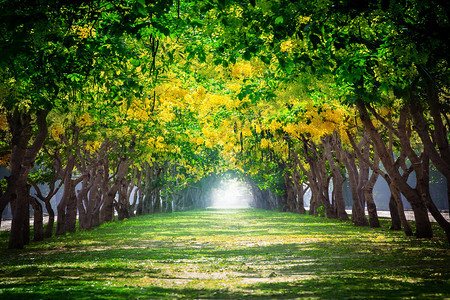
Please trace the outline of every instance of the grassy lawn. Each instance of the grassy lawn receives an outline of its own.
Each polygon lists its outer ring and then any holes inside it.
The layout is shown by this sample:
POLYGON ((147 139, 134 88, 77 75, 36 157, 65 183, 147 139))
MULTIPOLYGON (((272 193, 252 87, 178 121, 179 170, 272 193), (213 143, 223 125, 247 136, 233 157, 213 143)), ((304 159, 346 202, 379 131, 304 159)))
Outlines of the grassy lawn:
POLYGON ((24 250, 7 250, 7 232, 0 232, 0 299, 105 299, 216 298, 237 299, 241 298, 270 299, 276 298, 347 299, 444 299, 450 296, 450 250, 442 235, 430 240, 407 239, 402 232, 389 232, 387 221, 383 221, 383 228, 377 229, 355 227, 350 223, 298 215, 257 210, 208 210, 144 216, 103 225, 95 230, 51 238, 42 243, 33 243, 24 250))

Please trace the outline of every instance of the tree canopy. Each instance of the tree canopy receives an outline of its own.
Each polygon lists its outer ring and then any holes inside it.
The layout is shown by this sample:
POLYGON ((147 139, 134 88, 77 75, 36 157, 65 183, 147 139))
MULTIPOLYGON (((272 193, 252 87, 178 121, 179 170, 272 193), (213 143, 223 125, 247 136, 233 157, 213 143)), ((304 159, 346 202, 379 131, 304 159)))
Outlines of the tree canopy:
POLYGON ((379 175, 390 186, 394 227, 402 227, 407 234, 413 234, 403 215, 401 195, 411 204, 416 217, 418 237, 432 237, 428 210, 450 237, 450 224, 441 214, 430 196, 429 183, 430 164, 447 178, 447 197, 450 183, 449 112, 449 33, 448 6, 442 1, 371 1, 362 5, 344 1, 180 1, 109 1, 2 1, 0 28, 0 162, 11 169, 0 198, 0 212, 9 204, 14 208, 10 248, 21 248, 28 240, 28 208, 31 204, 36 213, 43 200, 48 207, 52 192, 47 197, 30 197, 30 187, 40 181, 65 190, 58 205, 57 234, 75 230, 77 214, 80 228, 88 229, 102 222, 139 214, 172 209, 176 205, 183 209, 194 208, 205 194, 205 189, 218 175, 233 172, 250 182, 257 205, 267 208, 304 212, 303 195, 309 188, 312 194, 310 213, 348 220, 341 187, 347 179, 351 187, 353 206, 352 221, 357 225, 378 226, 372 191, 379 175), (412 173, 417 180, 414 186, 408 180, 412 173), (369 210, 369 222, 364 215, 366 205, 369 210))

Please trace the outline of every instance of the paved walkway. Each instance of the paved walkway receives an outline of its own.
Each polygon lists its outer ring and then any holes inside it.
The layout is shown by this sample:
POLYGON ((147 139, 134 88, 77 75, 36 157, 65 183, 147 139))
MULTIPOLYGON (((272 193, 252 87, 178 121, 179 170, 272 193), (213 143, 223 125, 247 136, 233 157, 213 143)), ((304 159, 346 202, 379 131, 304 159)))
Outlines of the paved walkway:
MULTIPOLYGON (((6 231, 10 230, 11 226, 11 220, 2 220, 1 224, 0 231, 6 231)), ((48 217, 44 216, 44 223, 45 225, 48 221, 48 217)), ((30 218, 30 225, 33 226, 33 218, 30 218)), ((56 216, 55 218, 55 227, 56 225, 56 216)))

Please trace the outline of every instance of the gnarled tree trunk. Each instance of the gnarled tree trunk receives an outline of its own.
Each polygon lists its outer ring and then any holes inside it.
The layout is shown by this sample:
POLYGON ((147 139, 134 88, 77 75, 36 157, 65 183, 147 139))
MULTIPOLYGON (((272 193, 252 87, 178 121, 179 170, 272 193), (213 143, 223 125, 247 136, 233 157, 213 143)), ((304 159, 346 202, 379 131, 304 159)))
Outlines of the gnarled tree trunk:
POLYGON ((29 173, 34 164, 37 155, 47 137, 48 129, 46 120, 47 112, 39 110, 36 114, 36 124, 38 130, 31 145, 29 143, 33 136, 32 127, 32 116, 28 113, 22 113, 16 110, 8 120, 12 136, 12 144, 10 162, 11 173, 7 180, 8 184, 5 192, 0 198, 0 208, 4 208, 9 203, 14 202, 13 217, 8 248, 14 249, 22 249, 29 241, 29 190, 27 182, 29 173))
MULTIPOLYGON (((433 236, 431 225, 428 216, 426 207, 422 195, 419 194, 418 190, 411 187, 402 176, 396 167, 392 158, 387 149, 385 144, 378 131, 373 124, 367 111, 366 104, 360 100, 357 103, 357 107, 362 121, 367 131, 371 138, 383 164, 392 181, 392 183, 406 198, 413 208, 416 219, 416 236, 422 238, 429 238, 433 236)), ((403 143, 401 147, 407 147, 403 143)))
POLYGON ((343 186, 345 179, 341 172, 340 159, 342 155, 342 150, 340 138, 337 132, 334 132, 332 136, 322 138, 322 143, 324 151, 324 154, 327 159, 332 171, 333 185, 333 191, 334 203, 336 211, 337 216, 340 220, 345 221, 349 220, 347 213, 345 209, 345 203, 343 195, 343 186), (335 153, 335 156, 333 156, 332 151, 333 149, 335 153))

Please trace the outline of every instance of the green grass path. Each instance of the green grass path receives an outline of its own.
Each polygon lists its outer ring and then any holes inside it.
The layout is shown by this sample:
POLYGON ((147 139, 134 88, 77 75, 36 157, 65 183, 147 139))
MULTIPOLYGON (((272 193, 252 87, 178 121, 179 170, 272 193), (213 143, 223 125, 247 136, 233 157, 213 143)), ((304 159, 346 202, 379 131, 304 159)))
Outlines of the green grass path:
POLYGON ((56 237, 41 243, 33 243, 24 250, 6 250, 7 232, 0 233, 0 291, 0 299, 199 299, 241 299, 286 299, 297 298, 330 299, 444 299, 450 296, 450 250, 442 239, 422 240, 404 237, 401 232, 388 232, 386 220, 381 229, 359 228, 347 223, 301 215, 254 210, 208 210, 142 216, 123 221, 106 224, 91 231, 56 237))

